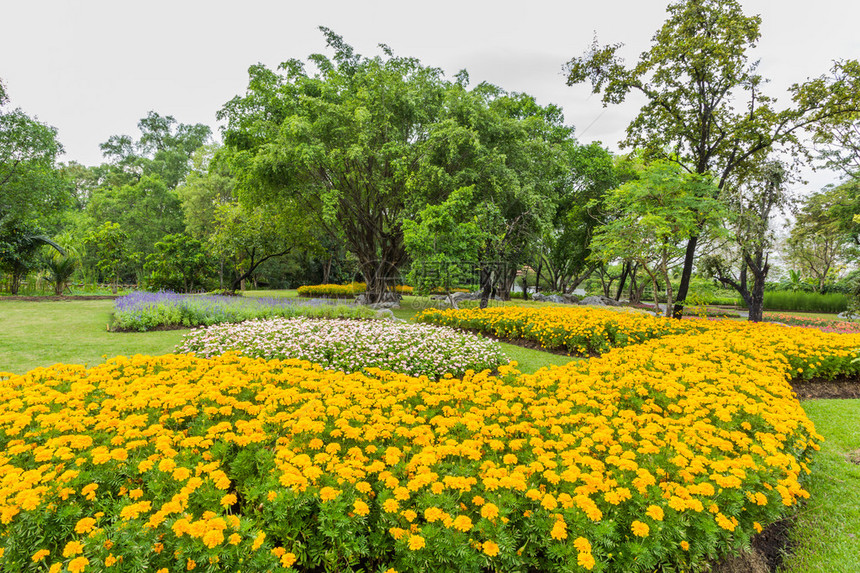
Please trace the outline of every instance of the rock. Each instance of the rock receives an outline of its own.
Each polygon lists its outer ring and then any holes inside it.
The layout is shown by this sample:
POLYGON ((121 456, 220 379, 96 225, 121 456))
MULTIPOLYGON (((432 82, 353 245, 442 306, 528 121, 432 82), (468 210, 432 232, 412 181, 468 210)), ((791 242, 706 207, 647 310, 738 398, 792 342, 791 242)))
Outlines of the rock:
POLYGON ((387 301, 389 302, 380 302, 367 305, 370 309, 374 310, 378 310, 399 309, 400 307, 398 302, 387 301))
POLYGON ((548 302, 562 304, 574 304, 579 300, 576 295, 568 294, 560 294, 545 295, 541 293, 536 293, 531 295, 531 299, 538 302, 548 302))
POLYGON ((589 296, 582 299, 579 303, 581 305, 604 306, 622 306, 619 302, 611 298, 602 295, 600 296, 589 296))
POLYGON ((395 316, 390 308, 381 308, 376 313, 376 318, 382 320, 395 321, 402 321, 395 316))
POLYGON ((561 296, 566 304, 578 304, 580 299, 580 297, 574 294, 562 294, 561 296))

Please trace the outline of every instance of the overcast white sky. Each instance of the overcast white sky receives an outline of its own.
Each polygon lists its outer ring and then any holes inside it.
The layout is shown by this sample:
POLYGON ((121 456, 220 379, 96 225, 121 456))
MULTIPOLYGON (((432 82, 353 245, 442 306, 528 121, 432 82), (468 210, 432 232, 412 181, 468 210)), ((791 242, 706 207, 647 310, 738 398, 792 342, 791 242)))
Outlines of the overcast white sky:
MULTIPOLYGON (((132 2, 125 0, 3 0, 0 34, 0 76, 5 82, 13 105, 57 128, 66 153, 61 160, 93 165, 103 161, 98 145, 114 134, 138 135, 136 122, 151 109, 185 123, 205 123, 217 129, 215 115, 222 105, 247 87, 247 67, 258 62, 272 67, 285 60, 324 51, 325 45, 317 26, 328 26, 364 55, 378 55, 377 43, 387 43, 398 55, 418 57, 424 64, 442 68, 450 78, 463 67, 469 71, 473 84, 486 80, 505 89, 530 93, 541 102, 563 106, 567 123, 574 125, 580 142, 600 140, 613 151, 638 107, 635 102, 605 109, 588 86, 566 87, 561 66, 589 46, 596 30, 600 43, 624 42, 627 61, 633 62, 665 19, 665 0, 618 0, 614 2, 533 0, 529 2, 453 0, 427 2, 376 0, 363 1, 153 0, 132 2)), ((827 72, 834 59, 860 57, 860 2, 848 0, 797 1, 741 0, 746 13, 763 16, 762 37, 756 55, 761 61, 760 73, 771 80, 771 93, 787 104, 786 86, 827 72)), ((837 180, 837 174, 806 172, 810 191, 837 180)))

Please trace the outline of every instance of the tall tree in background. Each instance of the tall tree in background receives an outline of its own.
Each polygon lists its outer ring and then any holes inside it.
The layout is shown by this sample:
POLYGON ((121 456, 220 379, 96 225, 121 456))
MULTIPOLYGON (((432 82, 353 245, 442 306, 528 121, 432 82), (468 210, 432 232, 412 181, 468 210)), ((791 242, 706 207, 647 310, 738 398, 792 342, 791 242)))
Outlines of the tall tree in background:
POLYGON ((785 185, 787 181, 787 168, 779 162, 771 161, 764 164, 758 172, 751 174, 742 185, 728 185, 724 187, 723 202, 728 206, 727 225, 731 232, 732 255, 709 255, 703 258, 702 266, 706 274, 713 276, 725 286, 735 289, 744 300, 749 310, 749 322, 760 322, 763 317, 764 289, 770 268, 770 253, 774 245, 775 237, 771 226, 773 217, 779 213, 784 213, 791 203, 785 185))
MULTIPOLYGON (((760 17, 744 15, 736 0, 686 0, 669 5, 669 18, 654 37, 652 46, 632 68, 625 67, 617 54, 620 45, 599 46, 596 42, 588 53, 570 61, 567 67, 569 86, 590 80, 594 93, 602 92, 604 105, 621 103, 632 90, 641 93, 647 100, 639 114, 628 127, 624 146, 644 150, 646 157, 661 157, 677 161, 687 170, 702 175, 713 173, 716 179, 715 194, 733 177, 743 180, 743 173, 754 168, 776 147, 785 146, 802 153, 798 137, 801 130, 827 124, 840 126, 860 110, 860 65, 854 60, 835 62, 831 75, 790 86, 793 107, 777 110, 772 99, 761 91, 765 80, 756 71, 756 62, 749 62, 747 53, 759 39, 760 17)), ((694 233, 687 242, 682 274, 673 315, 680 318, 692 275, 699 235, 694 233)))
POLYGON ((422 66, 416 59, 396 57, 385 47, 385 57, 363 58, 332 31, 322 28, 328 46, 334 50, 334 60, 318 54, 309 57, 319 72, 310 76, 296 59, 281 65, 282 75, 259 65, 250 68, 250 81, 246 95, 232 99, 219 113, 219 119, 227 120, 224 142, 232 150, 242 201, 261 204, 288 198, 316 216, 316 225, 343 241, 356 258, 367 283, 370 301, 380 300, 386 288, 386 279, 395 276, 406 259, 401 226, 407 203, 409 179, 420 164, 420 144, 428 138, 428 126, 437 120, 445 88, 439 70, 422 66))
POLYGON ((714 226, 721 214, 721 204, 713 198, 713 184, 706 177, 685 172, 676 164, 665 161, 657 161, 642 170, 639 177, 609 192, 604 200, 605 208, 618 215, 596 230, 591 245, 593 258, 607 262, 614 260, 635 261, 651 278, 656 305, 659 281, 664 284, 667 299, 666 316, 671 316, 674 295, 670 277, 671 266, 684 254, 684 246, 691 236, 714 226))
POLYGON ((30 117, 19 109, 4 109, 8 102, 5 87, 0 82, 0 221, 10 217, 20 222, 38 221, 41 227, 50 222, 58 208, 68 202, 70 189, 56 168, 56 160, 63 150, 57 139, 57 129, 30 117))

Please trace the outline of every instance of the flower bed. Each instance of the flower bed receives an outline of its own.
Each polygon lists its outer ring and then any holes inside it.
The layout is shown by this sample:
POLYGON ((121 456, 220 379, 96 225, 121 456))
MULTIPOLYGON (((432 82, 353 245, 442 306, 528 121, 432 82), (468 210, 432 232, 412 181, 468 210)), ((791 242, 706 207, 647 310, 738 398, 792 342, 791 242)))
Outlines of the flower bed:
POLYGON ((278 568, 387 571, 652 571, 660 567, 691 570, 739 546, 806 496, 802 482, 819 439, 785 381, 792 376, 834 375, 858 370, 851 360, 860 337, 767 325, 710 323, 717 327, 664 337, 526 376, 502 366, 499 377, 485 372, 435 381, 382 371, 346 374, 299 361, 265 361, 230 353, 209 359, 185 355, 120 357, 93 368, 57 365, 0 381, 0 542, 5 572, 52 566, 69 571, 109 571, 113 565, 151 570, 269 571, 278 568))
POLYGON ((158 292, 154 293, 138 291, 116 300, 111 329, 118 331, 144 331, 160 327, 186 327, 241 322, 245 320, 295 316, 365 318, 373 316, 373 312, 365 308, 356 306, 335 305, 323 300, 299 301, 287 298, 277 298, 185 295, 169 292, 158 292))
POLYGON ((193 331, 186 335, 176 350, 181 353, 192 352, 201 357, 211 357, 229 351, 240 351, 243 355, 271 359, 295 358, 317 363, 328 369, 350 372, 377 368, 437 379, 445 374, 462 375, 468 370, 492 369, 508 362, 498 343, 443 327, 378 321, 338 320, 317 320, 298 318, 246 322, 235 325, 220 325, 193 331))
POLYGON ((801 316, 797 316, 789 314, 782 313, 764 312, 764 320, 770 322, 777 322, 789 325, 817 328, 826 332, 855 333, 860 333, 860 323, 856 322, 835 320, 831 319, 801 316))
POLYGON ((585 355, 605 352, 612 348, 636 344, 652 338, 705 328, 697 321, 681 322, 638 313, 590 308, 564 307, 498 307, 483 309, 426 309, 416 317, 416 321, 476 331, 511 340, 521 339, 535 342, 550 350, 563 350, 571 354, 585 355))

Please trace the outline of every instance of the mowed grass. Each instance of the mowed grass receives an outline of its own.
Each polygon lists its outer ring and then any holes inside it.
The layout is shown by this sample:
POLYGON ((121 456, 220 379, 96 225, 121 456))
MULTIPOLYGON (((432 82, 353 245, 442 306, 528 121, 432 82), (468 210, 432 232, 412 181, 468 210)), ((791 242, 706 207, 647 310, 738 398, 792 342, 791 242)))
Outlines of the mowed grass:
POLYGON ((803 402, 803 408, 825 438, 821 451, 816 455, 808 488, 811 497, 800 511, 791 536, 796 545, 792 556, 788 558, 781 569, 782 573, 844 573, 860 571, 860 464, 860 400, 816 400, 803 402))
POLYGON ((124 333, 108 332, 107 327, 113 307, 113 300, 38 302, 0 301, 0 371, 22 374, 37 367, 46 367, 57 363, 95 365, 113 356, 139 354, 158 355, 170 353, 188 329, 140 333, 124 333))
MULTIPOLYGON (((855 453, 860 462, 860 400, 818 400, 804 402, 803 406, 825 440, 815 460, 809 487, 811 497, 799 514, 792 536, 796 545, 780 571, 784 573, 837 573, 860 572, 860 466, 848 460, 855 453)), ((32 302, 0 301, 0 370, 20 374, 40 366, 49 366, 58 362, 94 365, 116 355, 150 354, 155 355, 170 353, 187 330, 128 333, 106 332, 114 302, 108 300, 92 301, 32 302)), ((532 373, 543 367, 566 364, 573 358, 502 343, 505 353, 518 363, 519 371, 532 373)), ((401 308, 393 311, 398 318, 409 320, 423 308, 421 301, 406 297, 401 308)), ((296 296, 295 291, 250 291, 244 296, 296 296)))

